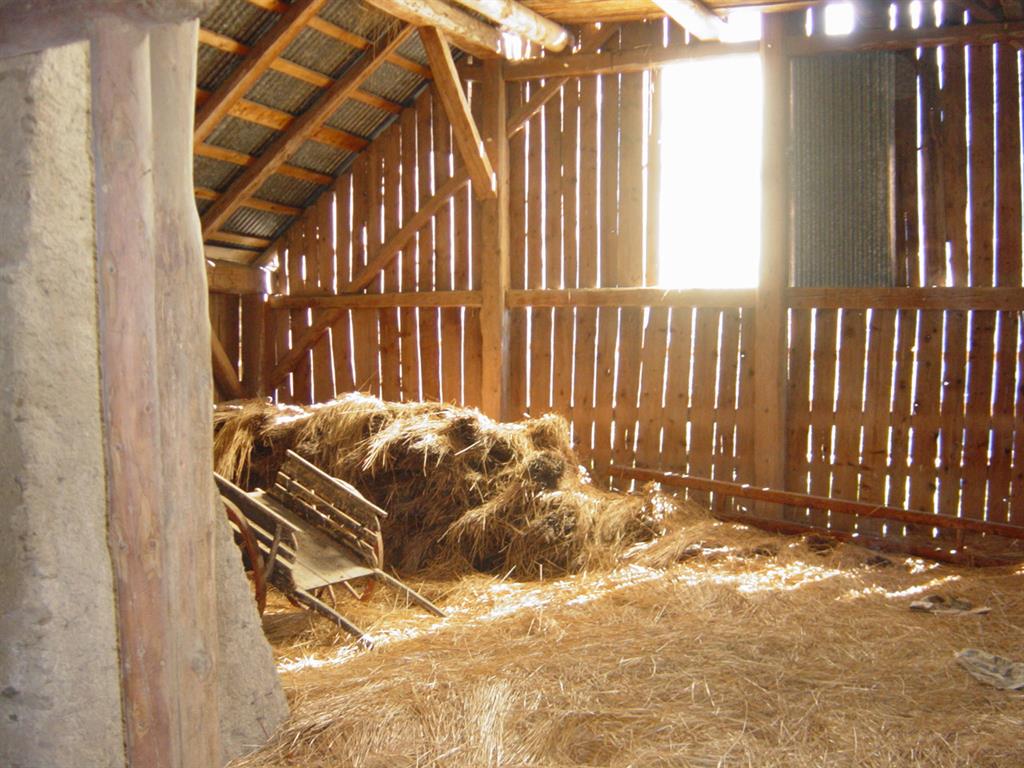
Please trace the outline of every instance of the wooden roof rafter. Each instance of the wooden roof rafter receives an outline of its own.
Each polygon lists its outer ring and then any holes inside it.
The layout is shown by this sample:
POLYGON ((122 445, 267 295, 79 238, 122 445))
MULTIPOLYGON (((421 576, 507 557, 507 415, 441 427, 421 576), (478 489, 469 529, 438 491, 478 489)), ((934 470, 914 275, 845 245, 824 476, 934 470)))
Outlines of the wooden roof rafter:
POLYGON ((244 200, 253 197, 265 181, 280 169, 305 141, 312 138, 345 101, 404 43, 413 32, 413 27, 405 25, 373 48, 366 50, 320 97, 310 108, 295 118, 261 155, 253 160, 201 217, 203 235, 208 238, 221 227, 244 200))

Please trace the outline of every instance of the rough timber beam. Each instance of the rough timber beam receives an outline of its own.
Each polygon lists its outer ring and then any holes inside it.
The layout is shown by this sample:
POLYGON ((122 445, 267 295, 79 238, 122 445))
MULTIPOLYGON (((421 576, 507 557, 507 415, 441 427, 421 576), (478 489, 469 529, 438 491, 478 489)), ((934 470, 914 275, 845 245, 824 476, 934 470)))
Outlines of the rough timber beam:
POLYGON ((495 179, 493 166, 485 149, 460 81, 447 41, 439 30, 433 27, 423 27, 418 31, 434 75, 434 87, 452 126, 452 131, 462 159, 472 180, 474 193, 481 200, 494 198, 495 192, 495 179))
POLYGON ((692 35, 701 40, 720 40, 726 23, 713 12, 700 0, 654 0, 655 4, 659 6, 671 18, 692 35))
POLYGON ((497 29, 465 13, 453 8, 440 0, 365 0, 371 5, 386 13, 418 27, 435 27, 440 30, 458 47, 468 53, 479 58, 496 58, 502 55, 501 35, 497 29))
POLYGON ((194 139, 196 143, 203 142, 229 111, 270 67, 302 30, 311 18, 326 4, 327 0, 297 0, 277 21, 250 50, 247 57, 201 107, 196 116, 194 139))
POLYGON ((222 344, 212 328, 210 333, 211 343, 212 365, 215 383, 227 399, 241 399, 243 395, 243 390, 236 371, 222 344))
POLYGON ((290 125, 230 186, 202 217, 203 236, 208 237, 225 222, 244 199, 252 197, 267 179, 317 131, 322 125, 379 67, 407 39, 414 29, 404 25, 400 30, 378 47, 366 51, 308 110, 297 117, 290 125))
POLYGON ((512 0, 456 0, 459 4, 476 12, 498 24, 501 29, 516 34, 553 52, 561 52, 572 40, 572 35, 561 25, 512 0))

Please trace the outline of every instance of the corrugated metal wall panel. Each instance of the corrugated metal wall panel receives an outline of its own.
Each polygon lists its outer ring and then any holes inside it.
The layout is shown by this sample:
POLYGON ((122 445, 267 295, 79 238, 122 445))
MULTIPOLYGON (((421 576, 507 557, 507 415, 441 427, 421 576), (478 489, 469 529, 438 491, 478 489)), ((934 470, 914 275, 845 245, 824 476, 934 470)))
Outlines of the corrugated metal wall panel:
POLYGON ((802 287, 851 287, 890 286, 894 284, 893 215, 893 152, 896 63, 894 53, 874 52, 795 58, 792 67, 792 129, 791 172, 793 211, 793 284, 802 287))

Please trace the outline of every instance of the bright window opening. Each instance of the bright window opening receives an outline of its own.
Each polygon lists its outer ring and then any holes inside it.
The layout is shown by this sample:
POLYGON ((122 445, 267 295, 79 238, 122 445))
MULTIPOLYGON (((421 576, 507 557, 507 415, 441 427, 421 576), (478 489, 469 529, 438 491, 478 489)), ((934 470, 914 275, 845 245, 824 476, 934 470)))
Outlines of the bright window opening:
POLYGON ((849 35, 855 27, 855 9, 851 2, 829 4, 825 6, 824 19, 825 34, 831 36, 840 36, 849 35))
POLYGON ((659 284, 669 288, 732 288, 755 287, 758 279, 761 207, 762 81, 760 56, 752 54, 685 62, 663 69, 661 88, 661 180, 659 222, 659 284))

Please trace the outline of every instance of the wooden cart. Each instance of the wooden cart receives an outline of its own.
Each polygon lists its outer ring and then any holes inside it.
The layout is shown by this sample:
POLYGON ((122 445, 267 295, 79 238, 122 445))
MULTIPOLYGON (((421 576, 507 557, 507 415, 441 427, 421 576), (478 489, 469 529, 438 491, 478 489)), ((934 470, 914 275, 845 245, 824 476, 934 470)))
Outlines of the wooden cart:
POLYGON ((380 521, 388 514, 366 499, 351 485, 327 474, 290 449, 271 489, 247 492, 218 474, 216 480, 230 520, 254 576, 257 601, 261 614, 264 609, 267 583, 273 584, 294 602, 323 615, 358 638, 364 639, 364 632, 338 612, 332 587, 340 584, 360 599, 368 599, 376 583, 384 583, 402 592, 408 600, 439 616, 445 615, 437 606, 393 576, 383 571, 383 546, 380 521), (328 593, 332 599, 332 606, 322 600, 328 593))

